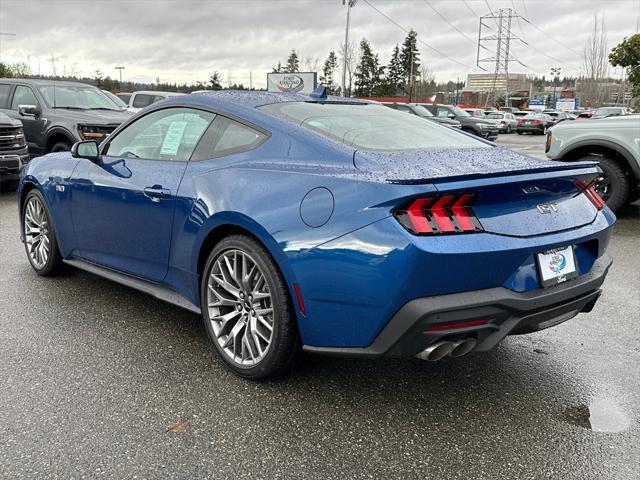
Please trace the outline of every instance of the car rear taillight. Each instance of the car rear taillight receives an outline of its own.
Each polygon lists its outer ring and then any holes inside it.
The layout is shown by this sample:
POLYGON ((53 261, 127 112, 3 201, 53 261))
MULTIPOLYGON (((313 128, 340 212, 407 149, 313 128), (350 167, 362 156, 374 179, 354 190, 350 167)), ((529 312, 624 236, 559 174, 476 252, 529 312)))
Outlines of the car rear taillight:
POLYGON ((537 119, 535 119, 530 122, 534 124, 538 124, 542 123, 542 121, 537 119))
POLYGON ((597 192, 594 187, 594 186, 598 179, 594 179, 593 181, 588 184, 581 180, 574 181, 577 187, 578 187, 598 210, 602 209, 605 205, 605 202, 597 192))
POLYGON ((422 197, 411 201, 406 207, 397 209, 394 213, 396 218, 409 232, 419 235, 446 234, 479 232, 484 230, 471 206, 475 198, 474 194, 466 193, 464 194, 447 194, 439 196, 422 197))
POLYGON ((518 119, 517 122, 517 124, 521 124, 525 121, 522 119, 518 119))

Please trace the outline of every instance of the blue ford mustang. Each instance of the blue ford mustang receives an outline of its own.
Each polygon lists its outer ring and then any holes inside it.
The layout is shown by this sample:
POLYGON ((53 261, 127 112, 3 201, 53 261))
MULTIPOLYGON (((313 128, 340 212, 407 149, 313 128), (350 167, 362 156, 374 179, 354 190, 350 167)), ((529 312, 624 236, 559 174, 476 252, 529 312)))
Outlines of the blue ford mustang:
POLYGON ((99 145, 92 141, 79 142, 70 152, 47 155, 33 160, 22 173, 19 194, 22 235, 29 261, 39 275, 53 275, 66 264, 98 274, 202 314, 212 344, 226 364, 238 374, 252 379, 281 374, 293 364, 301 351, 352 356, 417 356, 428 361, 491 349, 507 335, 530 332, 553 326, 593 307, 611 262, 606 250, 615 217, 591 187, 600 172, 595 163, 560 163, 530 158, 451 129, 374 103, 328 97, 321 90, 310 95, 257 92, 217 92, 178 97, 156 104, 138 114, 99 145))

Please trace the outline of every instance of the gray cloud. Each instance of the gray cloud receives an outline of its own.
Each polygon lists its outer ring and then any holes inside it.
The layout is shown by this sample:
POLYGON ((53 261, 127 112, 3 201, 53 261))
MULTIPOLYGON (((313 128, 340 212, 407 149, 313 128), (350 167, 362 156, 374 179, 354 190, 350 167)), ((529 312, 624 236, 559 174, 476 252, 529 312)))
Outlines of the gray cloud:
MULTIPOLYGON (((284 61, 292 47, 303 57, 323 61, 330 49, 337 50, 344 35, 345 9, 340 0, 270 0, 204 1, 154 0, 107 1, 53 0, 0 0, 0 31, 17 33, 16 37, 0 36, 0 54, 5 61, 27 61, 35 72, 51 73, 51 54, 55 57, 58 72, 74 70, 81 74, 91 75, 98 68, 106 74, 117 77, 116 65, 125 65, 124 78, 188 82, 206 79, 213 70, 219 70, 226 79, 247 84, 252 70, 255 86, 264 86, 266 73, 279 61, 284 61)), ((546 74, 550 66, 561 66, 567 74, 579 75, 581 67, 581 53, 590 31, 595 13, 604 16, 611 47, 635 31, 640 11, 640 0, 488 0, 491 9, 516 8, 519 13, 526 14, 544 33, 525 22, 516 22, 513 27, 515 33, 525 38, 537 51, 522 44, 514 44, 514 52, 527 67, 513 65, 513 71, 546 74)), ((422 0, 368 1, 405 28, 414 28, 422 41, 469 67, 463 67, 420 44, 422 62, 442 81, 475 72, 476 46, 442 20, 422 0)), ((406 33, 371 9, 363 0, 352 9, 351 38, 357 41, 364 37, 368 38, 383 61, 387 60, 394 45, 402 41, 406 33)), ((478 17, 472 14, 462 0, 428 0, 430 4, 468 37, 477 39, 478 17)), ((489 13, 485 0, 466 0, 467 4, 479 15, 489 13)))

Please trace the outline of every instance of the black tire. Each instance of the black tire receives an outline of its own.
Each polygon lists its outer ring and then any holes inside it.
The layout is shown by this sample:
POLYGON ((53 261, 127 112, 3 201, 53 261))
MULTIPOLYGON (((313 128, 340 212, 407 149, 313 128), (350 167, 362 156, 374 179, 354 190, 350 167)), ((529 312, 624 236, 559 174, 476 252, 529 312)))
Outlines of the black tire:
POLYGON ((245 378, 255 380, 270 378, 281 375, 287 372, 293 367, 300 356, 301 350, 301 342, 298 329, 294 306, 290 297, 286 283, 276 264, 267 251, 259 242, 245 235, 232 235, 219 242, 211 252, 206 262, 201 281, 201 304, 203 320, 212 346, 227 366, 238 375, 245 378), (271 295, 273 326, 270 345, 265 355, 257 364, 250 366, 244 366, 231 359, 219 343, 214 331, 210 314, 207 295, 209 278, 215 263, 219 256, 231 250, 239 251, 250 256, 254 261, 263 275, 271 295))
POLYGON ((611 210, 616 211, 625 205, 628 201, 630 193, 630 184, 629 179, 625 171, 619 163, 607 157, 591 155, 578 159, 585 161, 593 161, 598 162, 603 172, 603 180, 597 183, 595 188, 611 210))
POLYGON ((25 236, 25 249, 29 262, 38 275, 45 276, 53 276, 64 272, 65 270, 62 256, 59 250, 48 207, 42 194, 37 189, 33 189, 27 195, 25 199, 24 206, 21 218, 21 227, 25 236), (48 239, 50 251, 46 260, 43 265, 37 265, 29 251, 28 235, 25 231, 25 218, 27 214, 27 208, 32 198, 36 198, 42 206, 47 225, 45 234, 48 239))
POLYGON ((511 134, 512 133, 512 129, 510 125, 508 125, 506 131, 507 134, 511 134))
POLYGON ((50 153, 68 151, 72 150, 71 149, 71 144, 65 141, 61 141, 56 143, 51 147, 50 153))
POLYGON ((518 130, 517 133, 518 135, 522 135, 523 133, 523 132, 518 130))

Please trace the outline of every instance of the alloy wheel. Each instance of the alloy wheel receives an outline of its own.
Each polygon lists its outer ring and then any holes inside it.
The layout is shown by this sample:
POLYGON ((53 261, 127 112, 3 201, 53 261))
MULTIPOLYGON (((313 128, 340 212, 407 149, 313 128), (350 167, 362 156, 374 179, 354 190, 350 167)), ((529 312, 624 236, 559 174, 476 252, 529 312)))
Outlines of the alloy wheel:
POLYGON ((32 196, 28 201, 25 208, 24 221, 24 230, 25 240, 27 247, 27 252, 32 263, 37 269, 42 269, 46 265, 51 253, 51 236, 46 213, 45 208, 40 199, 36 196, 32 196))
POLYGON ((207 282, 207 305, 210 322, 218 345, 225 355, 236 364, 243 367, 250 367, 259 363, 267 354, 272 343, 274 324, 274 313, 271 293, 263 272, 255 260, 242 250, 232 249, 222 252, 214 261, 207 282))

